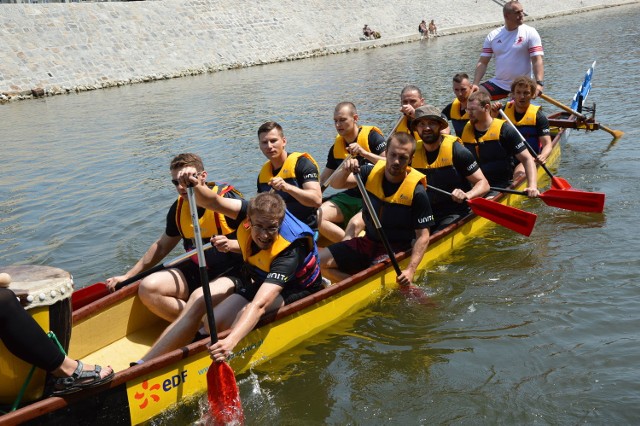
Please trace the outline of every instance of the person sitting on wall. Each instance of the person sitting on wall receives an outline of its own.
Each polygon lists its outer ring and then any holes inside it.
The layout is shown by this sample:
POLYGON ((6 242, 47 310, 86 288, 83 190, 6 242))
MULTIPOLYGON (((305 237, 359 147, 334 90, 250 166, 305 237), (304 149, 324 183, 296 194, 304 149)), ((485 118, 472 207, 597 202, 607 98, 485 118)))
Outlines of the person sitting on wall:
POLYGON ((374 38, 374 32, 366 23, 363 28, 363 34, 365 38, 365 39, 369 40, 374 38))
POLYGON ((437 36, 437 27, 433 19, 432 19, 429 24, 428 29, 429 32, 429 36, 437 36))
POLYGON ((428 30, 427 25, 425 20, 422 20, 420 24, 419 25, 419 32, 421 35, 421 39, 422 39, 427 36, 428 36, 428 30))

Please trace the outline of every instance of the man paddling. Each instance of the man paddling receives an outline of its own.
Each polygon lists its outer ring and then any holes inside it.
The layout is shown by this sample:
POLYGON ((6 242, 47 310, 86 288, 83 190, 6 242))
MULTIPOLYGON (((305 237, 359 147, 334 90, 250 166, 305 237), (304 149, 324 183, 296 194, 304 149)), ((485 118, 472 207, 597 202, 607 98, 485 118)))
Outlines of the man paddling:
POLYGON ((453 194, 448 196, 427 188, 430 204, 434 214, 435 226, 430 229, 432 233, 443 229, 467 215, 470 211, 465 201, 471 199, 484 196, 489 190, 489 184, 478 164, 471 153, 465 148, 457 137, 449 135, 442 135, 441 130, 447 126, 447 122, 443 119, 438 108, 427 104, 415 110, 415 117, 412 123, 413 128, 420 136, 415 154, 413 156, 411 166, 415 169, 426 175, 428 184, 453 194))
MULTIPOLYGON (((322 289, 322 280, 320 272, 317 249, 311 229, 286 210, 284 201, 279 195, 271 193, 260 193, 249 201, 225 198, 208 190, 201 179, 194 178, 194 169, 181 174, 181 183, 192 182, 199 205, 241 221, 238 231, 238 240, 244 262, 244 266, 240 272, 216 280, 211 283, 212 292, 218 289, 212 299, 217 329, 221 331, 232 327, 230 334, 210 347, 212 359, 220 361, 225 360, 239 341, 255 327, 262 315, 314 293, 322 289), (229 296, 219 296, 224 292, 229 296)), ((167 328, 142 360, 148 360, 189 343, 202 323, 205 307, 202 288, 193 293, 179 318, 167 328)))
POLYGON ((508 95, 512 81, 520 75, 534 75, 538 87, 533 95, 537 96, 543 91, 544 79, 543 49, 541 39, 537 31, 524 23, 524 10, 522 4, 517 1, 508 1, 503 8, 503 13, 505 25, 490 32, 484 42, 481 55, 476 66, 473 84, 475 90, 483 90, 490 94, 493 100, 502 99, 508 95), (491 56, 495 56, 495 76, 481 84, 480 83, 486 72, 491 56))
MULTIPOLYGON (((381 130, 374 126, 359 126, 358 121, 358 115, 355 105, 350 102, 341 102, 334 108, 334 123, 338 134, 333 145, 329 151, 325 168, 320 177, 321 184, 330 177, 348 155, 356 157, 362 162, 374 163, 383 157, 386 144, 381 130)), ((362 199, 356 187, 332 196, 321 205, 319 212, 319 230, 321 235, 332 242, 341 241, 345 235, 344 228, 351 218, 362 209, 362 199)))
MULTIPOLYGON (((520 76, 514 80, 511 86, 511 91, 513 100, 507 103, 504 108, 504 112, 514 124, 536 153, 538 157, 534 160, 539 163, 544 163, 552 151, 552 142, 548 119, 542 111, 541 107, 536 105, 532 105, 531 101, 534 96, 536 89, 536 82, 528 76, 520 76)), ((522 164, 518 164, 514 171, 514 176, 525 171, 522 164)))
MULTIPOLYGON (((410 285, 417 268, 427 248, 429 240, 429 228, 435 224, 425 187, 425 175, 408 166, 416 148, 416 140, 408 133, 395 133, 389 138, 386 152, 386 160, 380 160, 375 165, 367 164, 360 166, 356 160, 350 160, 334 179, 336 187, 351 188, 358 184, 351 172, 360 172, 374 209, 390 242, 394 252, 406 251, 412 247, 411 242, 415 239, 409 264, 396 279, 400 285, 410 285)), ((366 235, 353 238, 321 249, 320 254, 323 270, 330 279, 338 281, 364 269, 384 258, 386 250, 378 234, 370 212, 363 208, 363 216, 365 223, 366 235)))
POLYGON ((503 120, 491 117, 491 99, 488 93, 481 91, 471 93, 468 101, 467 110, 470 120, 464 128, 461 140, 473 155, 491 186, 505 188, 509 186, 512 179, 514 167, 514 157, 523 165, 529 186, 525 190, 529 197, 537 197, 539 193, 537 186, 537 169, 535 161, 520 138, 516 131, 503 120))
POLYGON ((454 129, 456 135, 460 137, 465 126, 469 119, 469 117, 466 110, 468 98, 472 92, 472 86, 469 80, 469 76, 465 73, 459 73, 453 76, 453 91, 456 97, 453 102, 449 104, 442 110, 442 114, 450 120, 454 129))
POLYGON ((274 191, 283 198, 289 211, 300 220, 309 226, 314 232, 318 229, 317 216, 317 210, 322 203, 322 194, 319 181, 319 170, 316 161, 307 152, 296 152, 288 153, 286 149, 287 141, 284 135, 282 127, 276 122, 270 121, 261 125, 258 130, 259 147, 268 160, 263 166, 257 180, 257 189, 258 193, 274 191))
MULTIPOLYGON (((106 285, 113 292, 116 285, 154 266, 170 253, 181 240, 186 251, 194 249, 193 239, 194 235, 186 193, 186 187, 178 181, 179 174, 185 169, 195 169, 204 181, 208 176, 200 156, 192 153, 184 153, 176 156, 170 163, 171 180, 178 194, 178 198, 170 208, 166 218, 165 230, 133 267, 123 275, 107 278, 106 285)), ((168 321, 174 321, 183 309, 191 293, 200 286, 198 265, 195 260, 188 260, 172 268, 153 273, 142 280, 138 290, 138 294, 142 302, 155 314, 168 321)), ((221 247, 208 249, 206 261, 210 276, 215 276, 230 268, 239 267, 242 259, 238 254, 230 252, 226 249, 226 238, 234 238, 239 221, 215 212, 199 208, 198 213, 203 238, 208 242, 213 236, 212 243, 216 244, 217 238, 221 239, 221 247)), ((242 199, 242 194, 234 189, 231 185, 219 183, 207 183, 208 192, 214 193, 226 198, 238 200, 242 199)))

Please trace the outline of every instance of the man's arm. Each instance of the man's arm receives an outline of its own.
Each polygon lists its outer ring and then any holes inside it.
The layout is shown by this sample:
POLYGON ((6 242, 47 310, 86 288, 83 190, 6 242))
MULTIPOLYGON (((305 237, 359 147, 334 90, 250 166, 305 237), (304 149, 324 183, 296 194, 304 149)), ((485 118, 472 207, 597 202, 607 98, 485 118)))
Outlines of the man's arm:
POLYGON ((416 240, 413 246, 409 264, 407 266, 397 278, 397 282, 402 285, 408 285, 412 283, 416 271, 427 249, 429 243, 430 233, 428 228, 415 230, 416 236, 416 240))
POLYGON ((178 243, 181 239, 180 235, 172 237, 163 232, 163 234, 151 245, 147 251, 136 263, 132 268, 123 275, 108 278, 105 283, 110 291, 115 290, 115 286, 119 283, 124 281, 154 266, 168 255, 178 243))
MULTIPOLYGON (((541 55, 531 56, 531 61, 534 77, 537 82, 544 82, 544 71, 543 56, 541 55)), ((537 83, 536 97, 540 95, 543 91, 543 86, 537 83)))
POLYGON ((186 167, 181 170, 178 175, 178 179, 183 186, 193 185, 194 192, 198 206, 218 212, 235 220, 242 209, 242 200, 223 197, 214 192, 207 186, 203 176, 196 177, 197 170, 192 167, 186 167))
POLYGON ((516 157, 523 165, 525 169, 525 174, 527 178, 527 187, 525 190, 528 196, 533 198, 539 196, 540 194, 537 188, 537 168, 536 163, 533 156, 527 151, 529 150, 525 150, 515 155, 516 157))
POLYGON ((471 190, 470 190, 465 193, 467 199, 472 199, 482 197, 489 191, 490 187, 488 182, 481 169, 479 169, 467 177, 466 178, 472 186, 471 190))
POLYGON ((344 166, 339 170, 335 171, 335 175, 331 182, 331 186, 336 189, 344 189, 353 188, 357 186, 357 182, 353 172, 357 172, 360 169, 358 160, 356 158, 352 158, 345 161, 344 166))
POLYGON ((480 56, 475 70, 473 84, 473 91, 477 91, 480 83, 486 72, 489 63, 491 58, 490 56, 480 56))
POLYGON ((319 208, 322 203, 322 194, 318 177, 318 168, 312 161, 305 157, 300 157, 297 162, 295 172, 296 170, 297 181, 300 187, 287 183, 281 178, 273 178, 269 183, 274 189, 288 193, 302 205, 308 207, 319 208))
POLYGON ((260 287, 252 302, 248 303, 243 309, 240 317, 232 327, 228 336, 209 347, 209 351, 212 357, 216 360, 222 360, 228 357, 239 341, 252 331, 258 323, 261 317, 267 312, 277 308, 283 304, 282 298, 278 297, 283 289, 280 285, 264 282, 260 287))

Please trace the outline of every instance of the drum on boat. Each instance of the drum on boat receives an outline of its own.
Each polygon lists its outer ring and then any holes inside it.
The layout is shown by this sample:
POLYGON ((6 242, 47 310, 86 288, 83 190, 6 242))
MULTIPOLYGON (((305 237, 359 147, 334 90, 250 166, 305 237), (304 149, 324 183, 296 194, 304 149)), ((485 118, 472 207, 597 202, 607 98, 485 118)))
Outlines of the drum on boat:
MULTIPOLYGON (((58 268, 46 266, 30 265, 0 267, 0 273, 7 273, 12 277, 8 288, 14 292, 24 307, 45 331, 53 331, 64 350, 68 350, 71 333, 71 295, 73 291, 73 280, 70 273, 58 268)), ((15 400, 29 373, 32 366, 16 357, 0 342, 0 404, 11 404, 15 400)), ((45 372, 37 368, 21 401, 26 402, 40 398, 43 394, 45 379, 45 372)))

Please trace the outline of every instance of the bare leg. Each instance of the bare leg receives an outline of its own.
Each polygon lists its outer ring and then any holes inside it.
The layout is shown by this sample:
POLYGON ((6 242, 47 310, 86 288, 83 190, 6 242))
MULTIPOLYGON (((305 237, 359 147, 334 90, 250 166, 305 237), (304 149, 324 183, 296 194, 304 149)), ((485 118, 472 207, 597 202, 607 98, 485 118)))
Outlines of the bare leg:
POLYGON ((145 306, 156 315, 170 322, 176 320, 185 307, 187 300, 189 296, 187 283, 182 273, 176 269, 170 269, 152 274, 142 280, 138 290, 138 295, 145 306))
POLYGON ((332 242, 340 242, 344 237, 345 233, 340 225, 344 222, 344 217, 340 209, 331 201, 326 201, 321 205, 319 218, 321 218, 318 228, 321 235, 325 238, 332 242))
POLYGON ((339 270, 334 258, 331 253, 327 248, 322 248, 319 250, 320 262, 321 260, 322 275, 327 278, 334 283, 338 282, 350 276, 350 275, 339 270))
POLYGON ((359 235, 365 228, 365 224, 362 215, 362 210, 360 212, 353 216, 348 223, 345 229, 345 235, 343 240, 348 240, 353 238, 359 235))
MULTIPOLYGON (((186 345, 191 342, 199 327, 205 315, 206 309, 203 296, 203 289, 199 288, 192 293, 183 310, 175 321, 167 327, 149 351, 141 360, 145 361, 186 345)), ((222 302, 226 297, 230 297, 234 289, 234 282, 225 276, 216 280, 211 283, 212 301, 214 307, 222 302)), ((213 314, 218 322, 217 314, 213 314)))

